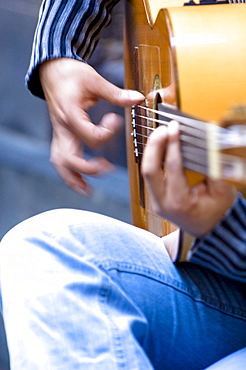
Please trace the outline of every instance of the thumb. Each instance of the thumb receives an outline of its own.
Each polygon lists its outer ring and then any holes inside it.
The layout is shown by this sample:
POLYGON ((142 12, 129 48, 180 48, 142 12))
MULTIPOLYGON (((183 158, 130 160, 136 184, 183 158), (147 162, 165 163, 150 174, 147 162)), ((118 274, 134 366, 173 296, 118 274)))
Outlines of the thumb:
POLYGON ((122 89, 111 83, 102 77, 100 76, 101 77, 98 82, 98 98, 106 100, 111 103, 122 107, 129 107, 135 104, 139 103, 145 99, 144 95, 139 92, 135 90, 122 89))

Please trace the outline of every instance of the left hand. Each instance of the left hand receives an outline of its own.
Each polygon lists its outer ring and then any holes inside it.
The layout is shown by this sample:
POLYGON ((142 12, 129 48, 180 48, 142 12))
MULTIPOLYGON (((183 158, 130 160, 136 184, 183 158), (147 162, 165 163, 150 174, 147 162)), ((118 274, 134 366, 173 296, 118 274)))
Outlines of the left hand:
POLYGON ((177 122, 171 122, 166 130, 165 126, 161 126, 154 131, 150 137, 144 152, 142 163, 142 172, 148 192, 153 212, 164 218, 176 224, 184 230, 195 236, 200 237, 205 235, 217 224, 234 202, 237 193, 234 187, 223 181, 215 181, 208 178, 203 182, 195 186, 191 187, 188 182, 182 167, 182 160, 180 148, 178 125, 177 122), (165 176, 163 172, 163 162, 165 162, 165 176))

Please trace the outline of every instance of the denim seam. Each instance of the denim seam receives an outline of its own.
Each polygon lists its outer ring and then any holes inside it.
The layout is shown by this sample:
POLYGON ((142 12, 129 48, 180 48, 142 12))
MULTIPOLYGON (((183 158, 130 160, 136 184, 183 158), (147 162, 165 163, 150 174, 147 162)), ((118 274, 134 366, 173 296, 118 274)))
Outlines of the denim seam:
POLYGON ((107 303, 106 303, 108 299, 110 290, 110 284, 105 278, 102 286, 99 291, 99 300, 101 307, 102 311, 105 315, 107 317, 110 328, 112 335, 113 340, 115 357, 117 361, 117 368, 123 369, 121 368, 127 368, 126 359, 126 358, 120 336, 118 332, 118 330, 115 326, 107 309, 107 303))
POLYGON ((211 309, 218 310, 229 316, 237 318, 244 321, 246 320, 246 310, 238 307, 234 307, 221 302, 215 299, 202 294, 196 297, 194 291, 191 289, 189 289, 183 284, 173 278, 168 278, 162 274, 140 265, 111 261, 108 260, 104 262, 101 261, 97 263, 98 267, 102 267, 105 271, 116 270, 120 272, 142 275, 144 275, 149 278, 157 281, 168 286, 173 289, 177 290, 184 294, 188 296, 194 301, 205 305, 211 308, 211 309))

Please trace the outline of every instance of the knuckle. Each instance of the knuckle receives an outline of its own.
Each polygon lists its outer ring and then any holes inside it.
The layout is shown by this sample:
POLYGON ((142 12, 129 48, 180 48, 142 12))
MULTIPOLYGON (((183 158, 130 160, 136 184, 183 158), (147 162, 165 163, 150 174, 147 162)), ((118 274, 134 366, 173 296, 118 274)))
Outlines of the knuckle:
POLYGON ((105 129, 101 128, 97 127, 99 126, 94 126, 93 131, 92 139, 90 145, 91 148, 94 149, 98 149, 107 141, 110 131, 108 130, 106 131, 105 129))
POLYGON ((68 158, 65 157, 67 156, 59 156, 51 154, 49 160, 52 165, 56 168, 62 167, 67 168, 69 167, 69 164, 70 162, 68 158))
POLYGON ((103 145, 104 141, 102 137, 93 137, 93 140, 90 146, 92 149, 96 150, 101 149, 99 148, 103 145))
POLYGON ((154 175, 155 172, 152 166, 146 165, 142 165, 141 171, 142 175, 146 180, 151 179, 154 175))

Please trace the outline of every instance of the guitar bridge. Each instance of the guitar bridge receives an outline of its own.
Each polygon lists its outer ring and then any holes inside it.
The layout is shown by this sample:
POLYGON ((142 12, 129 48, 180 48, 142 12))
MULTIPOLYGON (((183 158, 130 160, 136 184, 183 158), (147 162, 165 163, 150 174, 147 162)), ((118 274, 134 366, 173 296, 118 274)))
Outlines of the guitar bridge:
POLYGON ((135 159, 136 163, 140 164, 140 159, 138 147, 137 129, 136 120, 136 113, 135 111, 136 107, 134 106, 131 111, 132 119, 132 132, 131 134, 133 138, 133 142, 134 150, 135 159))
POLYGON ((141 125, 139 122, 140 118, 138 112, 135 111, 141 108, 134 106, 133 105, 131 113, 132 117, 132 132, 131 134, 133 138, 133 145, 135 161, 137 164, 138 178, 139 200, 140 204, 142 208, 145 208, 145 200, 144 181, 141 172, 141 163, 143 151, 143 136, 141 132, 141 125))

